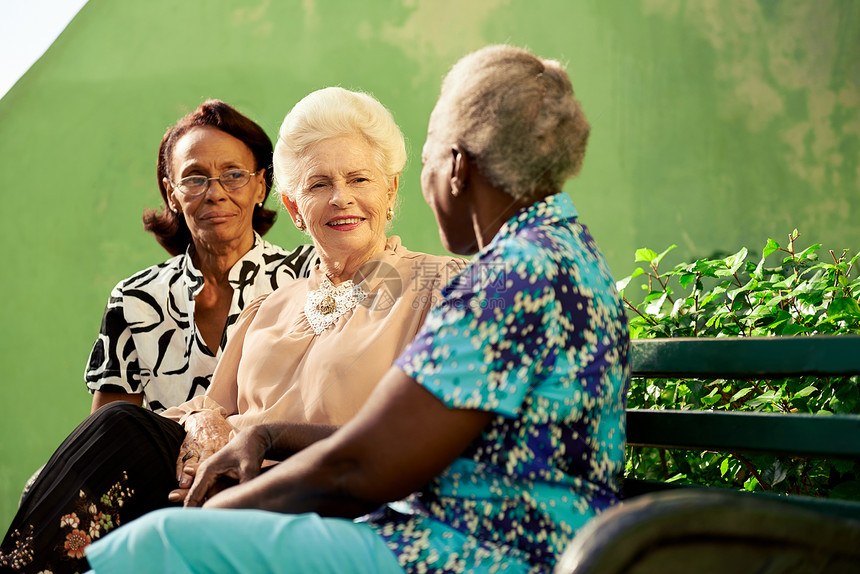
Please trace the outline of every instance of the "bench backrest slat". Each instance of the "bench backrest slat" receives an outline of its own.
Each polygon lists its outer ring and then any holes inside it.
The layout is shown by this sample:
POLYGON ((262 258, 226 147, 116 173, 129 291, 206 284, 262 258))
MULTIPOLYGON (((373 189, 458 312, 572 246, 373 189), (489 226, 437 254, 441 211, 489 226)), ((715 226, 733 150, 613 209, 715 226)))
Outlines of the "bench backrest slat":
POLYGON ((793 414, 701 411, 681 411, 629 409, 627 413, 628 444, 692 450, 716 450, 728 452, 763 452, 775 454, 827 458, 844 458, 860 460, 860 416, 842 415, 824 416, 793 414))
POLYGON ((631 364, 634 377, 674 377, 727 378, 783 377, 805 375, 835 376, 860 374, 860 335, 840 335, 836 336, 723 338, 678 338, 633 340, 631 364))

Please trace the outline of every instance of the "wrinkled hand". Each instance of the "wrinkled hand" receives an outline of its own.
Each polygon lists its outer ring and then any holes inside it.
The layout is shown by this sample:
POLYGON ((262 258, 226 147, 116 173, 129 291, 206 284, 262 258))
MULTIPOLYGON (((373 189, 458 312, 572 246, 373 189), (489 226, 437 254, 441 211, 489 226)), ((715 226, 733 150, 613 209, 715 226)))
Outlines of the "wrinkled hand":
POLYGON ((168 495, 168 500, 175 503, 184 502, 187 496, 189 490, 193 482, 198 467, 198 463, 195 462, 189 463, 182 469, 182 473, 178 478, 178 488, 171 491, 168 495))
MULTIPOLYGON (((189 463, 183 470, 179 483, 179 488, 173 490, 168 494, 168 498, 171 502, 178 503, 184 503, 187 497, 197 473, 199 463, 189 463)), ((210 490, 208 497, 210 497, 235 483, 235 481, 229 483, 225 480, 219 480, 210 490)))
MULTIPOLYGON (((176 466, 176 474, 180 489, 186 489, 190 486, 194 476, 193 472, 189 473, 185 469, 190 468, 196 469, 197 465, 217 452, 228 443, 233 428, 217 411, 207 410, 191 414, 185 421, 186 436, 180 448, 176 466)), ((175 502, 174 497, 169 498, 175 502)))
POLYGON ((194 473, 193 483, 185 498, 185 506, 202 506, 207 499, 230 486, 249 481, 260 474, 263 461, 270 443, 268 433, 260 427, 252 427, 243 430, 231 440, 229 444, 197 467, 194 473))

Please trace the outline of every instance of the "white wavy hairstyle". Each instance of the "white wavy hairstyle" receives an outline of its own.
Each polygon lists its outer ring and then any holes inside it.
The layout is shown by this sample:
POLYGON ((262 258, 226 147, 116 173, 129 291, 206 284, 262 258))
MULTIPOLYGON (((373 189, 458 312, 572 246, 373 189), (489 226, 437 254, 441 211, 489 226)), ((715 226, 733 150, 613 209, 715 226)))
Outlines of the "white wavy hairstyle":
POLYGON ((294 200, 302 179, 303 160, 311 147, 325 139, 356 135, 364 138, 374 150, 377 166, 387 179, 389 186, 393 184, 393 180, 402 173, 407 157, 404 137, 390 112, 377 100, 368 94, 337 87, 328 87, 311 93, 298 102, 286 116, 279 130, 279 135, 274 151, 273 164, 276 188, 279 193, 294 200))

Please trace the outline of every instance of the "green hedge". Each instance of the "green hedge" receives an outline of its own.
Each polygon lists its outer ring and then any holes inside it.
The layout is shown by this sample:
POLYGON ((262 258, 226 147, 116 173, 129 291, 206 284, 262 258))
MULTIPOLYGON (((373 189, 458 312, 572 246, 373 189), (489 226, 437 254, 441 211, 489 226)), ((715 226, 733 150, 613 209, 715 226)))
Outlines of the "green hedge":
MULTIPOLYGON (((649 249, 637 249, 634 260, 640 264, 631 275, 617 283, 629 311, 632 338, 799 335, 860 333, 860 255, 844 250, 820 256, 821 244, 798 248, 798 230, 793 231, 785 247, 769 239, 760 257, 755 257, 745 248, 725 258, 715 257, 679 264, 669 271, 661 271, 660 263, 674 245, 659 254, 649 249), (638 284, 644 295, 637 298, 630 293, 638 284)), ((627 476, 634 478, 667 480, 750 490, 759 490, 860 500, 860 464, 844 461, 680 451, 628 446, 627 476)), ((820 379, 803 377, 780 380, 738 381, 734 380, 634 379, 628 399, 628 407, 660 409, 694 409, 813 413, 822 416, 837 413, 860 413, 860 377, 820 379)))

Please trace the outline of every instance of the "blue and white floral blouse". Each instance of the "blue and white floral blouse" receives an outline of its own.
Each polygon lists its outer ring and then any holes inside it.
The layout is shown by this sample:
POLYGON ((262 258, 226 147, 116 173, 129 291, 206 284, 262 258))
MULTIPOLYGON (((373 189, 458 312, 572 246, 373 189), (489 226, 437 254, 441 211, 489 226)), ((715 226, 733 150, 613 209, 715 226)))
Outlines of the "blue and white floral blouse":
POLYGON ((628 352, 629 338, 624 311, 607 264, 586 228, 577 222, 577 214, 569 197, 561 192, 525 208, 503 225, 495 238, 443 292, 441 301, 431 310, 421 331, 395 364, 450 407, 492 411, 499 414, 459 459, 405 504, 399 503, 369 519, 372 527, 385 538, 407 572, 550 572, 562 550, 586 521, 617 501, 618 481, 624 462, 626 394, 629 382, 628 352))

